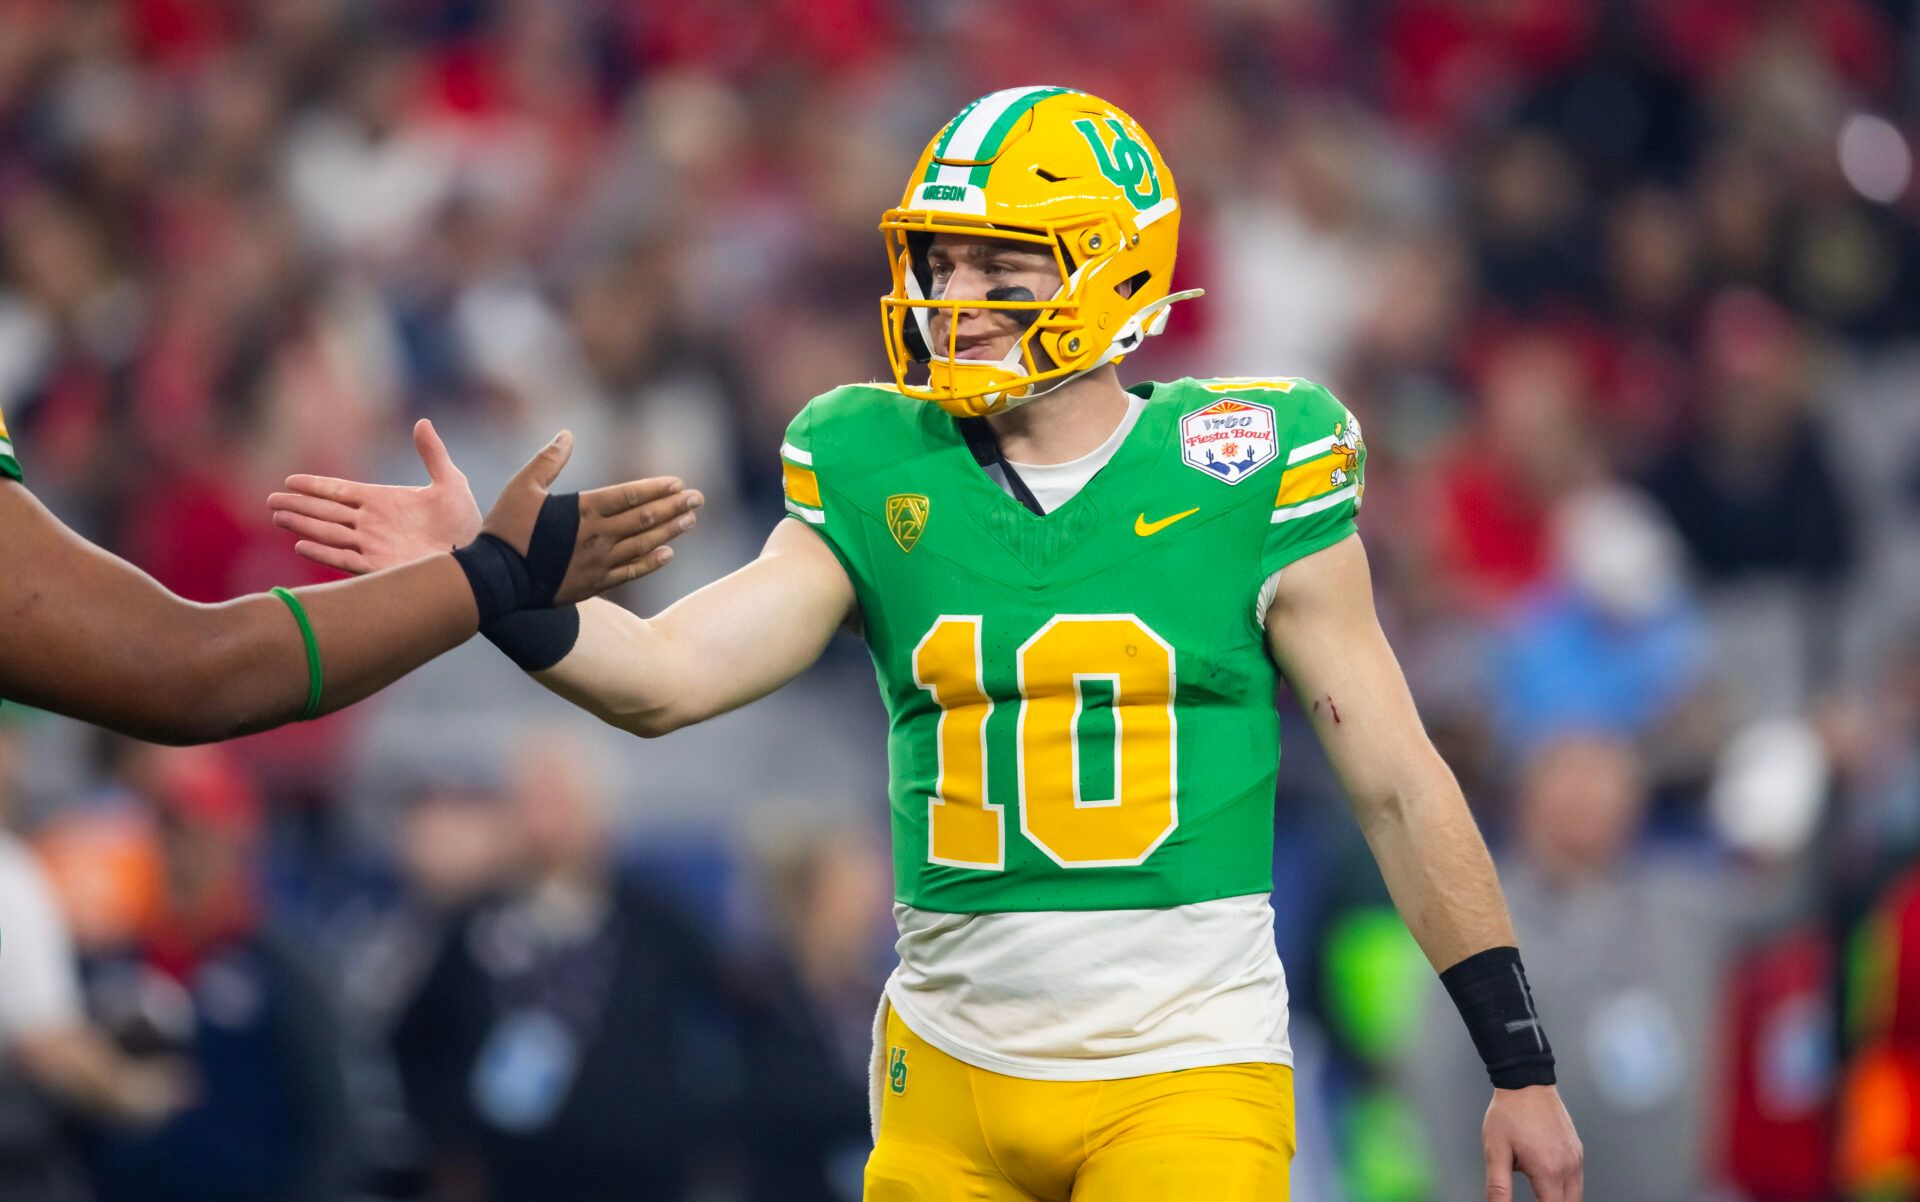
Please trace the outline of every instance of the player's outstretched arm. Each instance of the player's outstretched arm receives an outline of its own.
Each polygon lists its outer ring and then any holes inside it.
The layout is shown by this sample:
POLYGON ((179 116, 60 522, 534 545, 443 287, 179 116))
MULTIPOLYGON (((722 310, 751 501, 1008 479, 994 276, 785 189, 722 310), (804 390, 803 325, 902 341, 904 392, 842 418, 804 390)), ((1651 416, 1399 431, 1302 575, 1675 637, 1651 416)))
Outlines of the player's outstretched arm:
POLYGON ((1460 1007, 1497 1087, 1483 1127, 1488 1202, 1508 1202, 1514 1169, 1526 1174, 1542 1202, 1578 1202, 1581 1196, 1581 1145, 1552 1082, 1551 1053, 1520 969, 1513 930, 1493 864, 1454 777, 1427 738, 1401 671, 1376 618, 1365 552, 1357 534, 1284 567, 1266 624, 1269 648, 1315 727, 1375 856, 1397 908, 1460 1007))
MULTIPOLYGON (((605 600, 580 605, 575 615, 519 615, 522 630, 488 632, 544 685, 611 724, 650 738, 728 711, 773 691, 814 663, 855 606, 853 588, 842 565, 818 536, 797 521, 782 521, 756 560, 647 620, 605 600)), ((431 482, 422 488, 376 485, 322 477, 296 476, 270 498, 275 522, 300 537, 295 549, 309 558, 348 571, 367 571, 404 563, 471 536, 479 517, 465 481, 429 422, 415 428, 415 443, 431 482)), ((672 480, 658 518, 676 533, 691 526, 702 496, 672 480)))
POLYGON ((645 737, 656 737, 742 706, 779 688, 812 666, 854 610, 854 592, 844 568, 820 538, 796 519, 777 523, 759 556, 742 568, 684 598, 649 620, 602 599, 580 606, 579 636, 567 655, 552 667, 533 673, 542 684, 612 724, 645 737))
POLYGON ((641 482, 579 495, 575 526, 572 499, 548 498, 547 489, 567 459, 571 442, 564 434, 517 474, 486 519, 483 538, 456 555, 444 553, 375 576, 296 590, 294 606, 269 593, 211 606, 184 601, 129 564, 78 537, 15 481, 0 482, 0 696, 157 741, 196 743, 258 730, 355 702, 471 636, 485 608, 574 601, 647 573, 664 561, 662 542, 676 532, 656 519, 665 489, 657 482, 641 482), (315 697, 309 652, 296 612, 306 617, 323 684, 315 697))

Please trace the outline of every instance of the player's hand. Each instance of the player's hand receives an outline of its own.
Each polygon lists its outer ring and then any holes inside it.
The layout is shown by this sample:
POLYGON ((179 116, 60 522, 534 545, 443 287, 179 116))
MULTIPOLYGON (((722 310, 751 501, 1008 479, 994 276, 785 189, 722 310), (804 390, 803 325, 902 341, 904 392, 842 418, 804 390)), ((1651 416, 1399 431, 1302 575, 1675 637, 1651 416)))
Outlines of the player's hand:
MULTIPOLYGON (((577 494, 578 523, 564 576, 552 598, 555 605, 567 606, 646 575, 664 565, 673 555, 666 543, 692 527, 703 498, 676 478, 662 477, 624 483, 577 494)), ((494 535, 525 556, 536 536, 535 524, 548 498, 549 489, 570 456, 573 438, 564 430, 511 479, 482 523, 482 533, 494 535)), ((537 563, 543 555, 536 549, 531 556, 537 563)), ((540 539, 551 538, 543 529, 540 539)))
POLYGON ((414 444, 430 478, 424 487, 377 485, 329 477, 296 474, 286 480, 287 491, 273 493, 268 500, 275 524, 299 537, 294 550, 312 561, 356 575, 417 560, 470 542, 481 530, 482 516, 465 477, 454 464, 431 422, 422 418, 413 429, 414 444))
POLYGON ((1583 1183, 1583 1148, 1555 1086, 1539 1085, 1516 1090, 1496 1089, 1483 1123, 1483 1148, 1486 1164, 1486 1202, 1509 1202, 1513 1198, 1512 1177, 1516 1169, 1527 1177, 1539 1202, 1581 1202, 1583 1183))

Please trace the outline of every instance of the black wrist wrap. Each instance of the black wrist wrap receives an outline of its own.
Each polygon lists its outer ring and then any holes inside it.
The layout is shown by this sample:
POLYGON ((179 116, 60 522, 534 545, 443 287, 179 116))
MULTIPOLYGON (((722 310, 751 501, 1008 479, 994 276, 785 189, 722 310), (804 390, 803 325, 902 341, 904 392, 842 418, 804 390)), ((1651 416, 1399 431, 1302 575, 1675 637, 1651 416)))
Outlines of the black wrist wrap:
POLYGON ((580 521, 579 493, 566 493, 546 497, 537 516, 530 540, 526 559, 532 582, 532 593, 521 608, 546 609, 554 606, 556 596, 563 584, 575 550, 580 521))
POLYGON ((525 610, 508 614, 483 627, 481 633, 524 671, 537 672, 554 666, 570 652, 577 640, 580 624, 578 608, 567 606, 553 609, 525 610))
POLYGON ((1505 945, 1477 953, 1443 971, 1439 977, 1459 1011, 1495 1087, 1508 1089, 1555 1084, 1554 1057, 1535 1008, 1517 948, 1505 945))
POLYGON ((490 533, 482 533, 473 542, 454 550, 453 556, 462 568, 473 591, 479 615, 479 625, 484 628, 527 603, 533 589, 527 562, 510 544, 490 533))

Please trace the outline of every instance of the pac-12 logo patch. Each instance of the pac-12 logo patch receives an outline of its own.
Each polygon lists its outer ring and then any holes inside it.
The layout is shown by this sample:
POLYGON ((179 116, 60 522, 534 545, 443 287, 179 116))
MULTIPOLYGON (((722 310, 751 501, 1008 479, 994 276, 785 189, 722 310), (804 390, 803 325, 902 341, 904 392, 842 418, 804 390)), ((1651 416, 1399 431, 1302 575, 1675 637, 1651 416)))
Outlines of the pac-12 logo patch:
POLYGON ((926 527, 930 512, 930 499, 923 494, 892 494, 885 501, 885 520, 891 534, 903 552, 910 552, 919 540, 926 527))
POLYGON ((1270 406, 1228 397, 1185 415, 1181 420, 1181 445, 1185 463, 1230 485, 1238 483, 1278 456, 1275 414, 1270 406))

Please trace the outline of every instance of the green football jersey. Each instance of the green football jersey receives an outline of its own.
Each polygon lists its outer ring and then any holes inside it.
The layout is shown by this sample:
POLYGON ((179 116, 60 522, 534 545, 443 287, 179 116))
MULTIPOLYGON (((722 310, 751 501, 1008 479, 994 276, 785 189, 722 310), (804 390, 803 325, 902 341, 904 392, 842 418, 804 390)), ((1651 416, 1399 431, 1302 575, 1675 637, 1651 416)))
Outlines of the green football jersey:
POLYGON ((4 414, 0 412, 0 478, 8 478, 19 480, 23 478, 22 470, 15 455, 13 445, 7 430, 4 414))
POLYGON ((851 577, 889 720, 890 795, 897 899, 920 909, 955 912, 1160 908, 1271 891, 1272 807, 1279 752, 1273 668, 1257 597, 1276 569, 1352 534, 1361 494, 1365 450, 1354 417, 1321 386, 1295 379, 1225 379, 1139 384, 1145 407, 1108 464, 1073 498, 1042 517, 1009 496, 976 462, 952 416, 881 385, 851 385, 817 397, 790 423, 783 452, 788 512, 823 536, 851 577))

